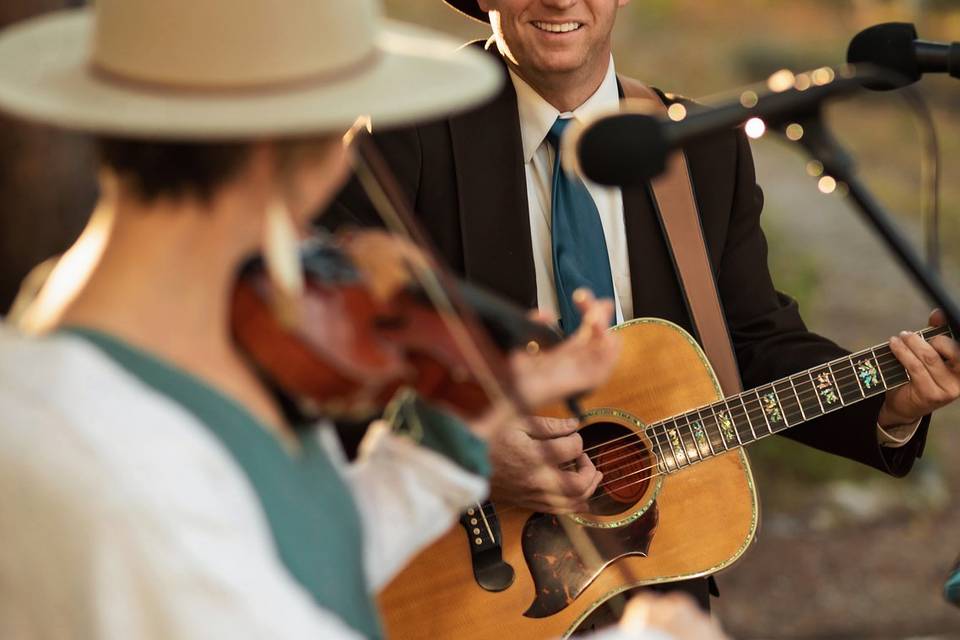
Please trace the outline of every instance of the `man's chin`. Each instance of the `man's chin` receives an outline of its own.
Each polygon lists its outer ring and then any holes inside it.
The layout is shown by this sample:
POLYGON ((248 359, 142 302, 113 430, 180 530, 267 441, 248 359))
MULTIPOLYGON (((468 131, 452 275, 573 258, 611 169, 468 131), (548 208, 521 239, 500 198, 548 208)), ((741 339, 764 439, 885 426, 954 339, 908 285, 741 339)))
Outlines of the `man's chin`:
POLYGON ((537 65, 538 69, 541 73, 555 75, 567 74, 575 72, 584 66, 584 57, 578 53, 565 53, 560 55, 554 54, 549 54, 538 56, 539 60, 537 65))

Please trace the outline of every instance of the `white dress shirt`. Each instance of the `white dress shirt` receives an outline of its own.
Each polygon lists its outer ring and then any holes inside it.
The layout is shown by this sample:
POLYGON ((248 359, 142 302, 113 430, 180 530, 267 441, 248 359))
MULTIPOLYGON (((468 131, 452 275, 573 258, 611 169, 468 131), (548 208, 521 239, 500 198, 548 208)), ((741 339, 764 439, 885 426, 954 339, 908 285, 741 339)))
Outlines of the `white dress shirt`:
MULTIPOLYGON (((599 112, 615 111, 618 107, 620 99, 612 56, 606 75, 596 92, 579 107, 570 112, 561 113, 544 99, 510 68, 510 76, 517 93, 536 280, 538 308, 553 318, 559 317, 553 266, 551 223, 552 188, 555 151, 545 137, 559 116, 584 119, 599 112)), ((616 319, 619 323, 633 318, 632 296, 622 195, 620 189, 604 187, 586 180, 585 184, 595 203, 601 219, 609 258, 616 304, 616 319)))

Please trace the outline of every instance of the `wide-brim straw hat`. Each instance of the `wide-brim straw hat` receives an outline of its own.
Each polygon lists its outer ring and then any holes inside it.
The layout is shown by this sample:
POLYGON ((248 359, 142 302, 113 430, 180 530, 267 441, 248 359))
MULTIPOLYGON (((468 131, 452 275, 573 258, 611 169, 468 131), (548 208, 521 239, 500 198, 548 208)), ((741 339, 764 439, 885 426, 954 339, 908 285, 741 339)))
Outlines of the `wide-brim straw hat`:
POLYGON ((428 30, 382 19, 379 3, 372 0, 99 0, 90 8, 60 11, 19 23, 0 33, 0 109, 21 117, 74 130, 121 137, 175 139, 246 139, 326 132, 348 127, 361 115, 369 115, 377 127, 411 123, 465 109, 494 94, 503 80, 501 70, 481 53, 459 48, 457 42, 428 30))
POLYGON ((479 7, 477 0, 444 0, 447 4, 459 12, 467 16, 483 22, 488 22, 488 14, 479 7))

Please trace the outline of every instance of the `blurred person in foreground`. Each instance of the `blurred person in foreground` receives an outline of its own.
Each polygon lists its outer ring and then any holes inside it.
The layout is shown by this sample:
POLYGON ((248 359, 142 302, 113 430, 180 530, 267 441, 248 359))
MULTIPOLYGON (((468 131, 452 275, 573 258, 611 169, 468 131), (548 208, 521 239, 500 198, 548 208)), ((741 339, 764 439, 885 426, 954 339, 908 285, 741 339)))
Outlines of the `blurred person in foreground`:
MULTIPOLYGON (((665 318, 696 336, 685 298, 649 187, 616 189, 564 179, 558 168, 558 142, 568 122, 618 110, 625 82, 616 74, 611 35, 619 12, 630 0, 445 0, 462 14, 491 25, 492 37, 470 48, 486 50, 510 78, 496 98, 476 109, 428 124, 382 131, 375 137, 445 259, 462 275, 525 306, 534 307, 569 330, 576 327, 578 312, 569 305, 568 282, 575 281, 615 301, 617 323, 643 317, 665 318), (551 202, 558 188, 578 191, 575 223, 570 221, 551 202)), ((829 340, 807 330, 794 300, 775 289, 767 265, 767 245, 759 222, 764 199, 756 180, 749 144, 742 131, 729 131, 684 148, 712 271, 745 390, 849 354, 829 340)), ((915 333, 904 332, 890 340, 890 348, 912 377, 912 383, 826 415, 785 433, 786 437, 899 477, 906 474, 922 451, 930 413, 960 397, 960 346, 944 335, 927 343, 915 333)), ((581 511, 602 477, 584 452, 576 421, 533 419, 517 430, 503 432, 491 445, 493 497, 538 511, 564 513, 581 511), (547 458, 556 462, 552 472, 530 471, 529 461, 547 458)), ((379 224, 365 195, 350 183, 321 224, 379 224)), ((690 591, 705 607, 709 606, 708 581, 699 579, 663 587, 690 591)), ((664 105, 689 104, 684 98, 656 91, 664 105)), ((937 311, 929 322, 943 325, 943 316, 937 311)))
MULTIPOLYGON (((297 431, 229 335, 229 296, 241 262, 262 250, 268 263, 296 259, 296 235, 311 213, 331 199, 349 172, 344 135, 359 112, 394 125, 468 106, 494 89, 498 74, 477 53, 450 54, 447 43, 412 27, 379 27, 377 4, 366 0, 289 0, 281 12, 268 0, 167 1, 100 0, 94 9, 60 12, 29 21, 0 34, 0 107, 15 115, 94 134, 101 153, 101 198, 90 226, 23 317, 31 335, 0 327, 0 636, 4 638, 345 638, 382 636, 373 596, 413 553, 449 526, 460 509, 486 495, 488 466, 484 439, 511 420, 502 405, 468 424, 421 402, 422 438, 419 442, 372 427, 360 461, 346 465, 325 423, 297 431), (409 89, 400 96, 385 89, 392 80, 409 89)), ((534 406, 603 382, 618 348, 605 330, 612 308, 586 294, 579 303, 586 320, 574 340, 538 357, 516 354, 510 360, 521 400, 534 406)), ((639 600, 610 638, 723 638, 715 626, 684 602, 639 600)))

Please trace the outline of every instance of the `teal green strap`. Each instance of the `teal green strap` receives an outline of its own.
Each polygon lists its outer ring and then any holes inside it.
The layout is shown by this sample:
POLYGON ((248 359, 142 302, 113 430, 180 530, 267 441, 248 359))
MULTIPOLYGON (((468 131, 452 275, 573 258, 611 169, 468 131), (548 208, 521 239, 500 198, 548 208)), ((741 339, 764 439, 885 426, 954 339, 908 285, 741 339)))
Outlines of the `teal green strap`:
POLYGON ((400 396, 387 410, 384 418, 393 426, 395 431, 407 436, 419 444, 446 457, 469 472, 488 478, 491 473, 487 444, 472 433, 461 420, 450 414, 430 405, 411 393, 400 396))

